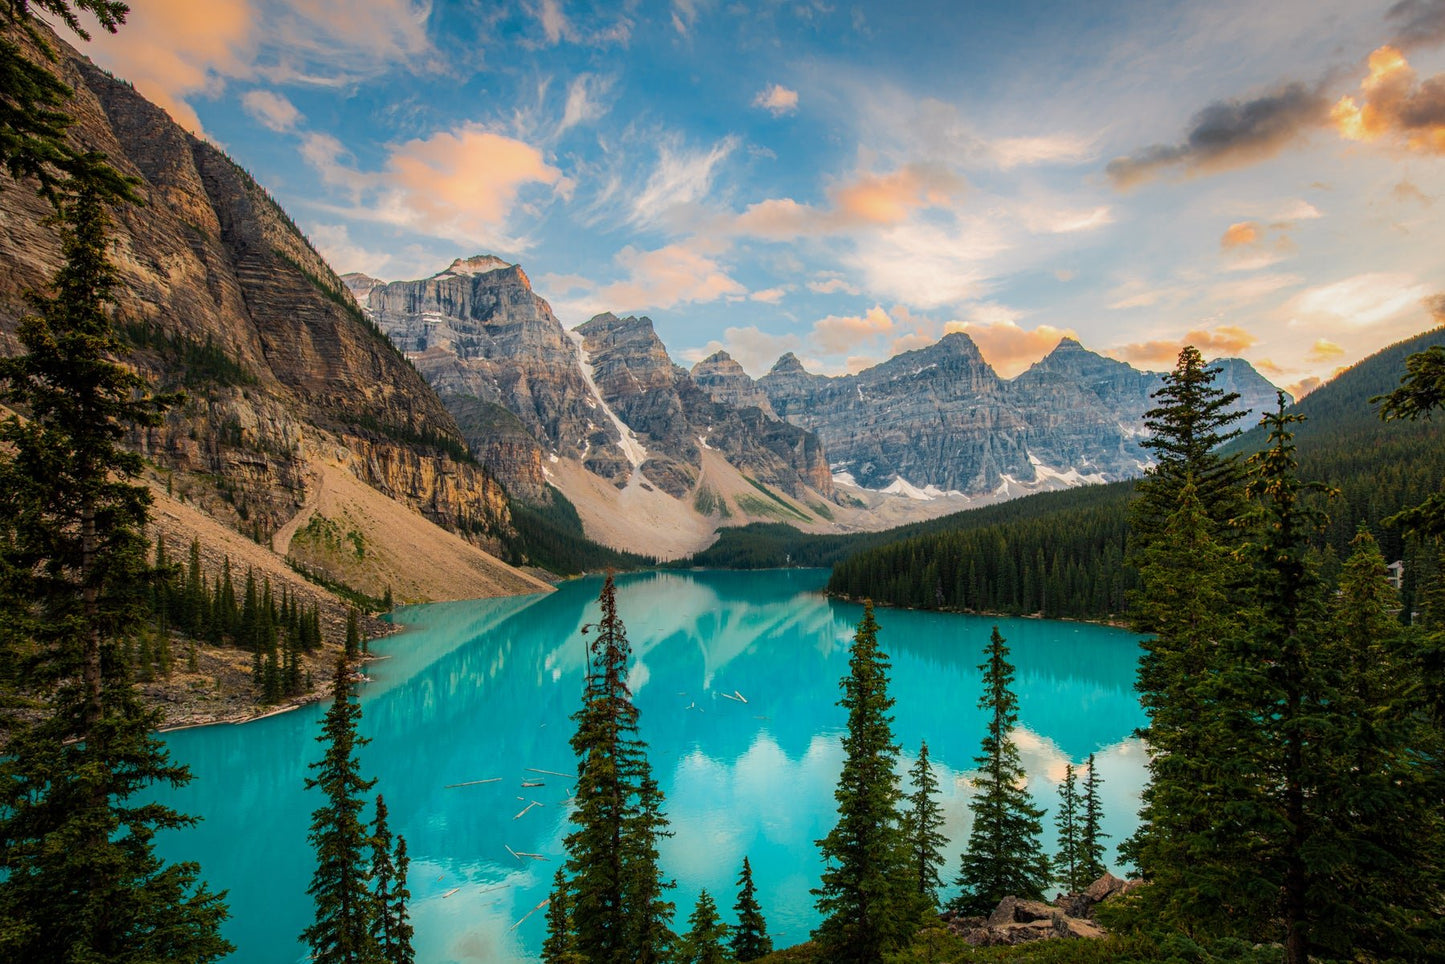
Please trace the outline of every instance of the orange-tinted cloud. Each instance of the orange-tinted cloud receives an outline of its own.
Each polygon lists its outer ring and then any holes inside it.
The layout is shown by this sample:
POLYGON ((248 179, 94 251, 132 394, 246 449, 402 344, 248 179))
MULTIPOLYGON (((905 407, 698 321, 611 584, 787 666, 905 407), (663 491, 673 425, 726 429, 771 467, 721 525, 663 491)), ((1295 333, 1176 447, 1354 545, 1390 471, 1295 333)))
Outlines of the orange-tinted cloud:
POLYGON ((800 203, 790 198, 768 199, 751 205, 733 221, 733 229, 740 233, 779 240, 870 227, 888 227, 903 222, 917 210, 948 206, 961 196, 966 187, 965 179, 939 165, 918 163, 905 165, 887 174, 862 173, 853 180, 834 186, 829 192, 831 204, 825 208, 800 203))
POLYGON ((963 190, 965 183, 962 178, 941 167, 927 164, 910 164, 886 175, 867 174, 830 192, 837 212, 846 221, 883 225, 900 223, 915 209, 948 205, 963 190))
POLYGON ((1333 358, 1337 358, 1345 353, 1345 349, 1341 346, 1325 339, 1317 339, 1306 356, 1310 362, 1323 362, 1333 358))
POLYGON ((503 226, 521 188, 526 184, 559 185, 562 172, 548 164, 537 149, 523 142, 476 127, 462 127, 457 133, 441 132, 429 138, 410 141, 396 149, 387 162, 387 182, 399 221, 436 236, 486 238, 503 226))
POLYGON ((199 134, 203 129, 200 120, 186 100, 191 95, 217 90, 224 83, 223 77, 251 77, 255 46, 253 28, 257 17, 250 0, 152 0, 133 9, 124 28, 115 36, 96 31, 96 40, 84 50, 101 65, 134 84, 139 92, 163 108, 182 126, 199 134))
POLYGON ((1316 376, 1310 376, 1288 385, 1282 387, 1297 401, 1316 389, 1323 384, 1323 380, 1316 376))
POLYGON ((1344 96, 1331 109, 1331 121, 1342 136, 1354 141, 1369 142, 1387 139, 1413 151, 1445 155, 1445 75, 1438 75, 1421 82, 1401 51, 1387 44, 1373 52, 1368 61, 1369 74, 1361 83, 1360 96, 1344 96))
POLYGON ((1010 320, 988 320, 989 313, 984 311, 981 320, 949 322, 944 329, 949 332, 960 331, 966 333, 975 343, 984 357, 1001 377, 1010 378, 1020 373, 1050 352, 1064 338, 1078 338, 1072 329, 1043 325, 1027 331, 1010 320))
POLYGON ((1163 339, 1127 344, 1112 349, 1107 353, 1136 364, 1167 364, 1175 361, 1180 350, 1186 345, 1194 345, 1205 357, 1221 357, 1234 356, 1258 342, 1256 336, 1237 326, 1228 325, 1210 329, 1199 329, 1188 331, 1180 339, 1163 339))
POLYGON ((327 182, 351 193, 353 205, 340 212, 353 217, 401 226, 427 236, 452 240, 470 250, 497 249, 518 252, 526 244, 508 235, 507 222, 523 191, 532 186, 550 187, 554 193, 566 195, 571 183, 530 144, 471 125, 405 143, 393 149, 382 172, 358 171, 347 162, 345 147, 332 136, 313 132, 302 138, 301 154, 327 182))
POLYGON ((587 316, 598 311, 610 310, 620 314, 645 309, 661 309, 684 303, 705 303, 728 297, 734 298, 746 295, 747 288, 727 274, 726 270, 706 248, 684 242, 653 250, 638 250, 628 245, 616 257, 616 262, 628 272, 625 279, 601 287, 565 307, 587 316))
POLYGON ((1221 247, 1227 250, 1254 244, 1259 241, 1261 235, 1260 226, 1251 220, 1230 225, 1221 238, 1221 247))
POLYGON ((873 338, 891 333, 895 327, 895 322, 884 309, 876 305, 861 316, 828 316, 814 323, 812 330, 812 340, 824 354, 837 355, 856 350, 861 344, 873 338))

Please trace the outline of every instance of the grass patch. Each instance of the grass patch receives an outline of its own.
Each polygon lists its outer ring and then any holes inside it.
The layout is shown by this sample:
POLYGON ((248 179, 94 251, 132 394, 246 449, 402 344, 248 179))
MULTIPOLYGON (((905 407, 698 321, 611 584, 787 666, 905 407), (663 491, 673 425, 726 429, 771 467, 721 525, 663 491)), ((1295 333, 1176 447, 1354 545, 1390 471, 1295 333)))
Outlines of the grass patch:
MULTIPOLYGON (((795 506, 783 499, 771 490, 751 477, 744 475, 744 479, 758 491, 786 512, 804 521, 812 521, 811 517, 795 506)), ((742 500, 738 500, 740 504, 742 500)))

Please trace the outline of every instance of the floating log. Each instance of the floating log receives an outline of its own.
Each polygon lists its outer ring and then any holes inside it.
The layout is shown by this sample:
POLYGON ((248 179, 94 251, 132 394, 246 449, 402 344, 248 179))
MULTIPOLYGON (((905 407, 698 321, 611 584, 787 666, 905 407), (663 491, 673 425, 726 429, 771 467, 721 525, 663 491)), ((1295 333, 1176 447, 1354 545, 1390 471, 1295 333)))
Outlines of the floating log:
POLYGON ((445 788, 454 788, 493 783, 500 782, 502 778, 491 778, 452 784, 443 786, 445 788))
POLYGON ((535 768, 524 768, 529 772, 551 775, 569 778, 575 775, 561 772, 535 768))
POLYGON ((515 815, 513 819, 515 820, 526 814, 528 812, 533 808, 543 806, 543 804, 537 801, 533 800, 521 811, 515 815))
POLYGON ((521 919, 512 925, 509 930, 514 930, 539 910, 550 903, 550 897, 543 900, 537 905, 526 915, 521 919))
POLYGON ((521 784, 522 787, 527 788, 546 786, 544 781, 523 781, 521 784))
POLYGON ((451 896, 457 893, 461 888, 457 887, 441 895, 443 900, 451 896))

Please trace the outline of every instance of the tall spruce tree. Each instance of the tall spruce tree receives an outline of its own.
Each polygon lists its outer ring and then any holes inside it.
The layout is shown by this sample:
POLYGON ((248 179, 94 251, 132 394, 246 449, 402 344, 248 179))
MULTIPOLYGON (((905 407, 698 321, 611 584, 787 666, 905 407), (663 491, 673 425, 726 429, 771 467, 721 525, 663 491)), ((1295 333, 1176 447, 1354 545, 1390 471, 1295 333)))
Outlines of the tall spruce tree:
POLYGON ((1103 842, 1108 836, 1102 829, 1102 806, 1098 790, 1103 781, 1097 770, 1095 754, 1091 753, 1087 762, 1087 772, 1083 789, 1083 811, 1079 837, 1078 857, 1081 871, 1086 882, 1090 883, 1102 876, 1108 869, 1103 859, 1106 849, 1103 842))
POLYGON ((373 933, 377 907, 365 854, 370 838, 361 816, 365 795, 376 781, 363 779, 356 751, 370 741, 356 733, 362 707, 352 696, 348 665, 342 653, 336 662, 332 688, 332 702, 324 717, 318 741, 324 745, 323 757, 309 766, 317 775, 306 779, 306 789, 319 789, 325 800, 313 813, 308 838, 315 850, 317 863, 308 892, 315 903, 315 920, 300 935, 311 949, 311 959, 319 964, 373 964, 379 949, 373 933))
POLYGON ((142 461, 119 444, 130 430, 157 424, 169 398, 148 396, 142 379, 112 359, 123 354, 106 310, 117 280, 109 262, 100 177, 74 165, 57 196, 64 259, 47 296, 33 299, 37 313, 22 320, 17 335, 25 354, 0 361, 0 400, 26 414, 0 421, 0 643, 13 676, 0 728, 8 740, 0 766, 0 959, 46 962, 134 959, 212 961, 232 949, 217 931, 227 913, 220 897, 206 890, 193 863, 166 864, 153 853, 155 835, 193 822, 167 806, 141 801, 155 784, 183 785, 189 771, 173 764, 153 732, 160 718, 141 704, 129 678, 125 650, 143 626, 152 577, 142 533, 149 502, 146 488, 132 484, 142 461))
POLYGON ((849 713, 843 742, 844 760, 834 797, 838 805, 838 824, 818 843, 825 864, 820 887, 813 891, 822 921, 812 935, 829 961, 875 964, 910 938, 919 924, 919 905, 908 875, 908 848, 900 827, 898 808, 902 796, 895 769, 899 747, 893 740, 889 711, 895 702, 887 694, 889 662, 877 641, 878 625, 869 602, 856 629, 850 653, 849 672, 839 683, 843 693, 838 705, 849 713))
POLYGON ((722 964, 731 959, 724 948, 729 929, 719 919, 715 902, 704 888, 699 895, 689 919, 689 929, 682 942, 683 953, 680 964, 722 964))
POLYGON ((938 783, 930 762, 927 742, 922 740, 917 759, 909 771, 913 790, 908 799, 908 807, 902 824, 909 851, 909 870, 918 894, 927 908, 936 909, 939 903, 938 892, 942 885, 940 872, 946 861, 943 849, 948 842, 941 829, 945 823, 942 808, 937 801, 938 783))
POLYGON ((1052 862, 1056 881, 1066 893, 1076 894, 1082 892, 1088 883, 1081 869, 1080 852, 1080 835, 1081 825, 1076 771, 1071 763, 1067 763, 1064 779, 1060 786, 1060 801, 1054 817, 1057 839, 1057 849, 1052 862))
POLYGON ((569 906, 575 950, 584 960, 598 964, 660 960, 673 942, 666 925, 672 906, 661 898, 665 887, 657 862, 657 839, 667 832, 661 793, 651 777, 645 754, 646 746, 638 734, 638 714, 626 682, 630 647, 624 626, 617 613, 615 584, 609 573, 599 597, 601 616, 589 645, 589 663, 581 708, 572 715, 577 727, 570 744, 578 757, 578 778, 572 820, 574 828, 565 839, 571 885, 569 906))
POLYGON ((1311 949, 1310 862, 1319 824, 1310 817, 1310 796, 1324 775, 1323 733, 1334 697, 1330 684, 1333 673, 1314 652, 1314 644, 1324 633, 1324 589, 1310 560, 1309 538, 1325 524, 1324 513, 1305 498, 1307 493, 1324 487, 1300 481, 1291 425, 1304 417, 1285 413, 1284 395, 1279 395, 1277 412, 1264 418, 1270 434, 1267 448, 1250 459, 1252 470, 1247 486, 1249 537, 1243 551, 1250 565, 1250 610, 1247 631, 1230 650, 1231 659, 1223 675, 1222 704, 1236 709, 1226 721, 1224 739, 1235 741, 1233 766, 1245 766, 1244 778, 1258 781, 1254 855, 1239 866, 1242 881, 1250 888, 1276 895, 1286 964, 1307 964, 1311 949))
POLYGON ((740 962, 750 962, 772 952, 773 944, 767 933, 766 923, 756 896, 756 891, 749 859, 745 856, 737 883, 739 890, 734 910, 737 915, 737 923, 731 930, 730 946, 734 959, 740 962))
POLYGON ((1195 346, 1184 346, 1174 369, 1163 377, 1163 386, 1151 396, 1157 405, 1145 414, 1145 428, 1151 433, 1141 444, 1152 452, 1156 463, 1138 484, 1139 497, 1131 508, 1131 534, 1136 546, 1146 545, 1159 536, 1176 505, 1176 498, 1186 479, 1191 478, 1213 534, 1218 538, 1227 522, 1239 512, 1243 469, 1235 458, 1218 454, 1218 447, 1241 432, 1232 425, 1245 416, 1242 410, 1233 410, 1239 394, 1218 389, 1214 383, 1220 370, 1208 366, 1195 346))
POLYGON ((413 930, 409 919, 407 878, 408 862, 404 838, 398 836, 394 842, 388 824, 388 815, 383 796, 377 795, 370 843, 374 907, 370 935, 384 964, 413 964, 415 957, 411 944, 413 930))
POLYGON ((997 628, 993 628, 982 669, 984 690, 978 706, 990 714, 987 731, 975 760, 980 774, 972 780, 976 792, 969 805, 973 820, 957 883, 962 889, 955 908, 966 914, 988 914, 1006 895, 1041 901, 1050 878, 1049 863, 1040 843, 1042 809, 1034 806, 1017 748, 1010 735, 1018 722, 1018 700, 1012 689, 1014 670, 1008 659, 1009 651, 997 628))
MULTIPOLYGON (((1399 388, 1388 394, 1370 400, 1383 403, 1379 415, 1386 420, 1428 418, 1433 411, 1445 407, 1445 347, 1437 345, 1411 355, 1406 362, 1406 373, 1399 388)), ((1387 521, 1424 536, 1438 540, 1445 539, 1445 492, 1435 492, 1418 505, 1400 512, 1387 521)))

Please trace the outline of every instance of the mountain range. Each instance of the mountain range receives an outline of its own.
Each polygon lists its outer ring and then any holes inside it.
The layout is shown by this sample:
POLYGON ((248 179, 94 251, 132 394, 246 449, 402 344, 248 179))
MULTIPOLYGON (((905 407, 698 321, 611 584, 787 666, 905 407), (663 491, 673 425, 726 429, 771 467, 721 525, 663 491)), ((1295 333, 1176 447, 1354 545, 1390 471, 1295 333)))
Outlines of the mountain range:
MULTIPOLYGON (((701 545, 717 526, 778 519, 819 532, 879 528, 1035 491, 1134 478, 1148 465, 1143 422, 1162 377, 1094 353, 1070 338, 1013 380, 999 377, 966 333, 956 333, 850 376, 811 374, 791 352, 756 381, 723 350, 685 370, 673 361, 649 318, 601 314, 568 332, 532 287, 523 269, 489 254, 459 259, 430 279, 386 282, 358 273, 342 277, 364 313, 402 349, 440 395, 481 460, 515 495, 538 500, 549 483, 574 503, 590 534, 637 551, 668 553, 701 545), (608 521, 645 511, 654 528, 618 530, 608 521)), ((1276 389, 1242 359, 1222 359, 1220 383, 1240 394, 1239 409, 1256 412, 1275 405, 1276 389)))

